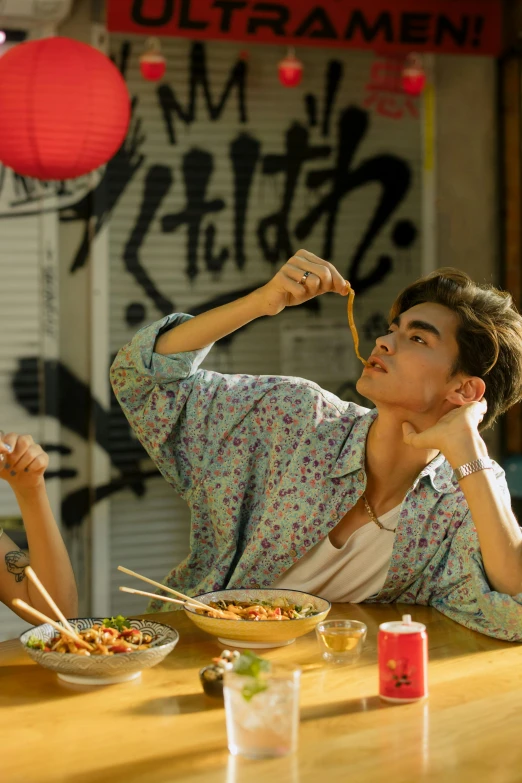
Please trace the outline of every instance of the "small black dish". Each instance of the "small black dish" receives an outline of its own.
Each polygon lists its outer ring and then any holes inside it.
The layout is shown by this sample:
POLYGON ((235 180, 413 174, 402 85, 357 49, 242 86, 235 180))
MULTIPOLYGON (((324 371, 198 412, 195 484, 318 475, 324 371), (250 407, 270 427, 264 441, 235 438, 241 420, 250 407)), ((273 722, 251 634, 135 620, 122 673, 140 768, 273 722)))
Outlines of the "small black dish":
POLYGON ((210 664, 202 668, 199 672, 200 680, 204 691, 209 697, 223 699, 223 679, 224 669, 221 667, 214 664, 210 664))
POLYGON ((237 651, 224 650, 218 658, 213 658, 212 663, 202 668, 199 672, 200 680, 205 694, 212 697, 223 699, 223 690, 224 672, 232 669, 236 660, 240 657, 240 653, 237 651))

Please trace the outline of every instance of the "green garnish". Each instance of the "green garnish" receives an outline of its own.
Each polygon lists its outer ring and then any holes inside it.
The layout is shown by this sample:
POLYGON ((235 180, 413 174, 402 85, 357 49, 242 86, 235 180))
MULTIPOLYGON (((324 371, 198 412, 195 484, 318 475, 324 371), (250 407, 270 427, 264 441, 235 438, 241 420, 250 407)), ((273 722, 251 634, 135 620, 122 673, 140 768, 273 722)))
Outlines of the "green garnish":
POLYGON ((45 642, 42 640, 33 635, 29 639, 26 644, 26 646, 32 649, 39 649, 43 650, 45 647, 45 642))
POLYGON ((116 617, 106 618, 102 620, 102 625, 107 628, 113 628, 121 632, 127 627, 127 618, 123 617, 121 614, 116 617))
POLYGON ((254 680, 249 684, 245 684, 242 689, 242 695, 245 700, 249 702, 255 695, 266 690, 267 690, 268 686, 264 683, 258 680, 254 680))
POLYGON ((250 677, 251 681, 243 686, 242 691, 243 698, 248 702, 257 694, 267 690, 268 686, 261 678, 261 673, 270 671, 271 665, 269 661, 258 656, 251 651, 247 651, 241 654, 234 664, 233 671, 240 675, 250 677))

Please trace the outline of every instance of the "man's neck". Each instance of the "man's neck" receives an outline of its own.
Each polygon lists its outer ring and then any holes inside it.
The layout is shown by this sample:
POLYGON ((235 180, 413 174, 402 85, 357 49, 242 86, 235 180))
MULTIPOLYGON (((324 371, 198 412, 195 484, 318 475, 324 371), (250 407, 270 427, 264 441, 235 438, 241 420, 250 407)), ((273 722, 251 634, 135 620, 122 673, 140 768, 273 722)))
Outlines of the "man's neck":
POLYGON ((370 427, 367 438, 366 449, 367 492, 376 506, 386 506, 388 501, 403 497, 412 485, 415 479, 427 464, 432 461, 438 452, 431 450, 419 450, 405 444, 403 440, 401 417, 380 412, 370 427))

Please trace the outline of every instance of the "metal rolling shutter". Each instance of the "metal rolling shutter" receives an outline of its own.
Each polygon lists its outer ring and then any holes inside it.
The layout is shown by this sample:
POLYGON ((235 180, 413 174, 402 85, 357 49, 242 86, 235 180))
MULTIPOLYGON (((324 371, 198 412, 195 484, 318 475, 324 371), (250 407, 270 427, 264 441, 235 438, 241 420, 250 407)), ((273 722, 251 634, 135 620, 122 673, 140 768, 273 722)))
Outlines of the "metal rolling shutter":
MULTIPOLYGON (((257 231, 260 220, 277 210, 283 196, 283 174, 263 172, 263 165, 270 171, 270 157, 284 153, 286 132, 297 121, 308 132, 310 146, 331 146, 331 153, 302 165, 288 221, 291 228, 330 190, 328 181, 313 191, 306 185, 308 173, 334 167, 340 111, 352 105, 352 123, 360 121, 374 58, 367 52, 303 49, 298 52, 306 71, 301 87, 286 91, 277 80, 277 64, 286 52, 282 47, 249 46, 245 102, 247 121, 241 122, 237 89, 233 88, 218 119, 211 120, 201 87, 196 90, 194 121, 186 122, 171 114, 176 143, 171 143, 158 99, 157 86, 142 80, 137 61, 143 47, 143 38, 113 35, 110 49, 117 63, 126 60, 125 72, 130 91, 137 101, 134 120, 142 123, 135 137, 132 128, 127 141, 143 136, 133 153, 136 164, 140 154, 144 158, 124 189, 126 167, 114 167, 111 189, 119 195, 110 224, 110 345, 112 355, 144 324, 160 318, 171 301, 177 311, 191 312, 210 300, 266 282, 285 257, 273 266, 263 258, 257 231), (187 274, 187 225, 167 232, 162 229, 181 220, 186 200, 183 166, 200 167, 208 163, 210 153, 212 166, 206 193, 207 201, 223 199, 224 207, 215 202, 216 211, 203 218, 197 252, 197 274, 191 280, 187 274), (234 177, 229 144, 241 134, 248 134, 248 143, 238 159, 236 178, 248 177, 247 145, 254 156, 257 143, 259 155, 253 172, 244 228, 244 267, 238 268, 234 250, 234 177), (322 133, 326 102, 325 83, 329 62, 335 60, 343 72, 334 99, 327 134, 322 133), (230 256, 219 273, 205 268, 205 239, 213 239, 213 257, 226 247, 230 256), (125 248, 137 251, 147 282, 125 264, 125 248), (126 318, 127 312, 136 316, 130 325, 126 318)), ((392 155, 406 163, 411 179, 407 193, 366 252, 360 268, 360 278, 371 274, 381 257, 392 257, 393 271, 378 284, 370 287, 356 300, 356 316, 361 332, 361 351, 369 352, 373 333, 388 310, 393 295, 422 270, 420 240, 412 235, 420 231, 422 148, 420 119, 406 110, 401 120, 383 116, 374 106, 368 108, 368 128, 354 148, 351 171, 368 161, 392 155)), ((121 563, 159 580, 187 554, 189 522, 188 510, 161 478, 147 480, 141 498, 128 489, 112 496, 110 514, 111 611, 142 611, 145 602, 119 594, 116 564, 121 563)), ((216 347, 204 364, 207 368, 232 373, 287 373, 281 352, 287 330, 328 328, 346 330, 346 301, 330 295, 322 299, 320 315, 303 308, 292 308, 276 318, 262 319, 248 327, 225 347, 216 347)), ((354 255, 383 191, 377 181, 355 189, 341 200, 333 237, 334 251, 330 259, 347 275, 348 260, 354 255)), ((163 39, 162 43, 168 70, 162 84, 168 85, 185 111, 189 105, 189 65, 195 42, 179 39, 163 39)), ((243 47, 239 44, 210 42, 203 44, 212 101, 216 106, 243 47)), ((303 246, 322 256, 326 221, 324 214, 306 239, 289 236, 293 249, 303 246)), ((342 391, 337 368, 314 368, 313 363, 302 372, 336 393, 342 391)), ((110 434, 112 450, 128 449, 127 432, 116 417, 110 434)), ((349 360, 346 381, 356 378, 356 365, 349 360)), ((141 470, 152 470, 150 462, 141 458, 141 470)))
MULTIPOLYGON (((2 249, 0 255, 0 271, 2 282, 2 292, 0 314, 0 405, 2 413, 2 427, 5 431, 30 432, 35 438, 39 436, 39 419, 29 414, 27 409, 38 410, 40 406, 40 391, 32 373, 24 373, 23 358, 38 356, 40 352, 40 331, 41 321, 39 283, 39 234, 37 217, 22 218, 7 218, 2 221, 2 249)), ((3 516, 20 514, 13 494, 6 482, 0 482, 0 503, 3 516)))
MULTIPOLYGON (((42 415, 44 389, 40 369, 44 359, 56 359, 58 348, 57 258, 57 214, 36 212, 34 206, 25 209, 33 214, 15 217, 17 209, 12 207, 12 172, 5 170, 0 205, 2 241, 0 255, 0 277, 2 281, 0 303, 0 402, 1 422, 4 430, 31 434, 38 443, 58 443, 58 423, 42 415)), ((0 526, 11 518, 19 519, 20 512, 13 493, 5 481, 0 481, 0 526)), ((7 607, 0 603, 0 640, 11 637, 28 626, 7 607)), ((55 515, 59 522, 59 478, 48 482, 48 491, 55 515)), ((51 456, 51 468, 57 468, 58 454, 51 456)))

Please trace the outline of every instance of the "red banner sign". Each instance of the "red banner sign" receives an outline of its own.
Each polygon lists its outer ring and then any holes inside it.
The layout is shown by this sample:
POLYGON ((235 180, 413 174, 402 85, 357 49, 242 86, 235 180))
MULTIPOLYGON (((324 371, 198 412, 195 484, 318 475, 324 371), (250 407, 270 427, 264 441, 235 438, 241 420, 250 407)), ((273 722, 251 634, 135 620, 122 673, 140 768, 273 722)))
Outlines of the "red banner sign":
POLYGON ((276 2, 259 2, 255 0, 108 0, 108 27, 110 31, 160 36, 167 36, 303 46, 341 47, 376 50, 383 53, 428 52, 498 55, 502 47, 502 25, 501 0, 388 0, 358 0, 280 0, 276 2))

